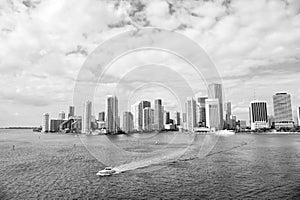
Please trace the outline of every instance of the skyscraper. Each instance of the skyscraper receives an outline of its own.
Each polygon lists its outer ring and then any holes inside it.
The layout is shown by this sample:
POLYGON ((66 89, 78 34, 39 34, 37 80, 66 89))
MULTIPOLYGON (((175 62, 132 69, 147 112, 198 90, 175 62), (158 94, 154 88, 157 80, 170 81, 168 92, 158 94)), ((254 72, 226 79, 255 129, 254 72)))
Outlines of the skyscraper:
POLYGON ((218 99, 219 103, 219 107, 220 129, 223 129, 224 122, 223 117, 223 99, 222 86, 221 84, 213 83, 209 85, 208 86, 208 98, 211 99, 218 99))
POLYGON ((68 118, 73 117, 74 117, 75 113, 75 107, 73 106, 69 106, 69 109, 68 118))
POLYGON ((163 123, 168 124, 170 123, 170 112, 167 111, 163 114, 165 114, 165 122, 163 123))
POLYGON ((139 131, 143 130, 143 121, 144 123, 143 116, 143 109, 149 107, 151 107, 151 103, 148 101, 142 101, 139 103, 138 112, 138 129, 139 131))
POLYGON ((220 106, 219 99, 215 98, 216 99, 207 99, 205 100, 206 120, 206 126, 211 129, 214 130, 220 130, 222 126, 221 127, 220 118, 220 106))
POLYGON ((154 115, 154 129, 157 130, 162 130, 163 128, 163 111, 162 100, 160 99, 156 99, 154 103, 155 104, 154 115))
POLYGON ((203 127, 207 126, 204 124, 206 124, 206 120, 205 105, 205 100, 208 98, 206 97, 199 97, 197 100, 197 121, 199 126, 203 127))
POLYGON ((149 107, 145 107, 143 110, 143 130, 146 131, 151 131, 152 129, 151 114, 151 110, 153 110, 149 107))
POLYGON ((298 122, 298 126, 300 126, 300 105, 297 109, 297 116, 298 122))
POLYGON ((107 113, 106 119, 107 125, 107 129, 109 133, 117 133, 119 127, 118 126, 119 122, 118 109, 118 100, 116 96, 111 96, 111 95, 107 97, 106 113, 107 113))
POLYGON ((250 118, 251 130, 261 129, 266 128, 268 128, 268 123, 267 106, 267 102, 265 101, 259 101, 255 100, 257 101, 251 101, 250 104, 249 110, 250 118))
POLYGON ((275 128, 288 127, 293 127, 293 118, 292 113, 291 98, 290 94, 284 93, 276 93, 273 97, 274 114, 275 118, 275 128))
POLYGON ((101 122, 105 121, 105 112, 99 112, 98 117, 98 121, 103 121, 101 122))
POLYGON ((186 129, 189 131, 193 131, 196 126, 196 101, 192 98, 187 98, 186 107, 186 129))
POLYGON ((227 129, 231 129, 233 125, 232 125, 231 121, 232 123, 231 112, 231 102, 227 102, 225 105, 225 115, 226 127, 227 129))
POLYGON ((177 126, 181 125, 181 123, 180 112, 175 112, 175 118, 176 124, 177 126))
POLYGON ((133 119, 134 127, 132 127, 136 130, 139 130, 139 104, 140 102, 138 101, 132 105, 131 106, 131 112, 133 116, 133 119))
POLYGON ((86 101, 84 105, 83 117, 82 122, 82 133, 90 133, 91 129, 91 125, 92 113, 92 102, 90 101, 86 101))
POLYGON ((133 116, 131 112, 126 111, 124 112, 123 113, 123 130, 125 133, 129 133, 133 131, 133 116))
POLYGON ((64 120, 65 118, 65 112, 63 111, 62 110, 59 114, 59 119, 64 120))
POLYGON ((49 114, 48 113, 44 113, 43 116, 42 131, 43 132, 48 132, 49 130, 49 114))

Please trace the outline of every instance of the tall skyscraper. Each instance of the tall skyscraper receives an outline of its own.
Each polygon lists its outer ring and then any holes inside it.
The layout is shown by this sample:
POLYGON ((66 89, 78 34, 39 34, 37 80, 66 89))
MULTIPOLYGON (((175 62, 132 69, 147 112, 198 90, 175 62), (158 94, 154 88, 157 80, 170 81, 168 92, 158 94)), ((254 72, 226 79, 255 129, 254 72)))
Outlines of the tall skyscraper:
POLYGON ((62 120, 66 119, 65 118, 65 113, 66 112, 62 111, 59 113, 59 117, 58 118, 62 120))
POLYGON ((275 128, 287 127, 292 128, 293 126, 292 105, 291 107, 291 98, 290 94, 284 93, 276 93, 273 97, 274 114, 275 120, 275 128))
POLYGON ((187 98, 186 107, 186 129, 189 131, 193 131, 195 126, 197 126, 196 123, 196 101, 192 98, 187 98))
POLYGON ((43 116, 42 128, 42 132, 48 132, 49 130, 49 114, 48 113, 44 113, 43 116))
POLYGON ((181 121, 180 112, 175 112, 175 118, 176 124, 177 126, 181 125, 181 121))
POLYGON ((215 98, 216 99, 206 99, 205 102, 206 108, 205 106, 206 114, 206 126, 211 129, 214 130, 220 130, 222 126, 221 127, 220 118, 220 106, 219 99, 215 98))
POLYGON ((139 128, 139 104, 140 102, 138 101, 132 105, 131 106, 131 112, 133 115, 134 130, 137 130, 138 132, 139 128))
POLYGON ((90 133, 91 129, 92 112, 92 102, 90 101, 86 101, 84 105, 83 117, 82 122, 82 133, 90 133))
POLYGON ((170 123, 170 112, 167 111, 163 114, 165 114, 165 120, 164 118, 165 122, 163 123, 168 124, 170 123))
POLYGON ((123 130, 125 133, 129 133, 133 131, 133 116, 131 112, 126 111, 124 112, 123 113, 123 130))
POLYGON ((73 106, 69 106, 69 109, 68 118, 74 117, 75 115, 75 107, 73 106))
POLYGON ((148 101, 142 101, 139 103, 138 112, 138 128, 139 126, 138 130, 140 131, 143 130, 143 121, 144 123, 143 116, 143 109, 149 107, 151 107, 151 103, 148 101))
POLYGON ((109 133, 117 133, 118 131, 119 118, 118 113, 118 100, 116 96, 111 96, 111 95, 107 97, 106 112, 107 114, 106 119, 107 125, 107 129, 109 133))
POLYGON ((157 130, 162 130, 163 128, 163 111, 162 100, 160 99, 156 99, 154 102, 155 105, 153 106, 155 107, 154 112, 154 129, 157 130))
POLYGON ((220 84, 215 83, 208 85, 208 98, 211 99, 218 99, 219 103, 219 112, 220 124, 221 128, 219 129, 223 129, 224 122, 223 117, 223 98, 222 85, 220 84))
POLYGON ((231 102, 227 102, 225 105, 225 115, 226 127, 227 129, 231 129, 232 128, 232 124, 231 109, 231 102))
POLYGON ((200 127, 205 127, 206 121, 205 105, 205 99, 206 101, 207 97, 199 97, 197 100, 197 122, 200 127))
POLYGON ((151 114, 151 110, 153 110, 149 107, 145 107, 143 110, 143 130, 146 131, 151 131, 152 129, 151 114))
POLYGON ((98 117, 98 121, 103 121, 101 122, 105 121, 105 112, 99 112, 98 117))
POLYGON ((250 104, 249 110, 250 118, 251 130, 261 129, 266 128, 268 128, 268 121, 267 106, 267 102, 265 101, 259 101, 255 100, 257 101, 251 101, 250 104))

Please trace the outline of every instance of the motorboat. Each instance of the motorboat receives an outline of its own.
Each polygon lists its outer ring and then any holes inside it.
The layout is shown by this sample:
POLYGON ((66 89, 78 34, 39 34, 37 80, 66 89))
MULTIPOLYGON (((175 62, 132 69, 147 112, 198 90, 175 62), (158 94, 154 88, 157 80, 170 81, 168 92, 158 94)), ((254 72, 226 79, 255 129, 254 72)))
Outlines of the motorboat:
POLYGON ((235 135, 235 131, 231 130, 225 130, 227 129, 224 130, 216 131, 215 134, 218 135, 222 136, 235 135))
POLYGON ((116 173, 116 169, 115 171, 112 167, 106 167, 105 169, 98 171, 96 175, 101 176, 110 176, 116 173))

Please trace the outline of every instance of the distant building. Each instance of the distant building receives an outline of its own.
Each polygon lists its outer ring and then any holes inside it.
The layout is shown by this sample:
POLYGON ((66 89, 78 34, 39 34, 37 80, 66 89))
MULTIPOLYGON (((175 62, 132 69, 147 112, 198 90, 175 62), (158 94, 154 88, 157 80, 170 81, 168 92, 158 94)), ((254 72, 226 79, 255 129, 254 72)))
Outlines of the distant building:
POLYGON ((144 113, 143 109, 145 108, 149 108, 151 107, 151 103, 148 101, 142 101, 139 103, 138 112, 138 130, 141 131, 143 130, 144 124, 143 124, 144 122, 143 117, 144 113))
POLYGON ((154 109, 151 109, 150 112, 151 117, 150 115, 151 118, 151 129, 154 130, 154 117, 155 113, 154 109))
POLYGON ((245 130, 247 127, 246 121, 244 120, 240 120, 239 122, 240 128, 241 130, 245 130))
POLYGON ((187 98, 187 101, 185 107, 186 105, 186 129, 189 131, 194 131, 194 128, 197 127, 196 118, 196 101, 192 98, 187 98))
POLYGON ((220 129, 223 129, 224 122, 223 117, 223 97, 222 86, 221 84, 213 83, 208 85, 208 98, 211 99, 218 99, 219 103, 219 107, 220 129))
POLYGON ((48 131, 53 132, 58 132, 60 129, 60 125, 65 121, 62 119, 51 119, 50 122, 50 130, 48 131))
POLYGON ((160 131, 158 130, 162 130, 164 128, 163 119, 163 113, 164 113, 162 104, 162 100, 160 99, 156 99, 154 102, 154 129, 160 131))
POLYGON ((104 122, 105 120, 105 112, 99 112, 98 117, 98 121, 104 122))
POLYGON ((153 110, 149 107, 145 107, 143 110, 143 127, 142 127, 144 131, 152 131, 152 125, 151 114, 151 110, 153 110))
POLYGON ((125 133, 129 133, 133 131, 133 116, 131 112, 126 111, 124 112, 123 113, 123 130, 125 133))
POLYGON ((170 112, 167 111, 164 113, 165 115, 164 119, 166 121, 163 123, 168 124, 170 123, 170 112))
POLYGON ((139 129, 139 104, 140 102, 138 101, 132 105, 131 106, 131 113, 133 114, 134 130, 138 131, 139 129))
POLYGON ((90 133, 91 131, 92 112, 92 102, 90 101, 86 101, 84 104, 84 108, 82 122, 82 133, 90 133))
POLYGON ((59 113, 59 117, 57 118, 64 120, 65 118, 65 113, 66 112, 62 111, 59 113))
POLYGON ((276 129, 283 128, 292 128, 293 126, 292 108, 291 103, 291 98, 290 94, 284 93, 276 93, 273 97, 274 114, 275 118, 275 127, 276 129))
POLYGON ((118 100, 116 96, 108 96, 107 100, 106 109, 107 116, 106 117, 107 127, 108 133, 117 133, 119 129, 119 124, 118 107, 118 100))
POLYGON ((175 117, 176 125, 179 126, 181 125, 181 121, 180 112, 175 112, 175 117))
POLYGON ((206 108, 205 106, 206 114, 206 126, 212 130, 220 130, 222 126, 221 127, 220 118, 220 106, 219 99, 215 98, 216 99, 207 99, 205 100, 206 108))
POLYGON ((275 128, 275 117, 271 115, 269 116, 268 117, 268 124, 269 128, 275 128))
POLYGON ((250 118, 251 130, 255 130, 259 129, 268 128, 268 123, 267 106, 267 102, 265 101, 251 101, 250 104, 249 110, 250 118))
POLYGON ((199 126, 201 127, 205 127, 206 125, 206 120, 205 105, 205 99, 206 101, 207 97, 199 97, 197 100, 197 121, 199 126))
POLYGON ((298 126, 300 126, 300 105, 297 109, 297 114, 298 122, 298 126))
POLYGON ((68 118, 74 117, 75 115, 75 107, 73 106, 69 106, 69 109, 68 118))
POLYGON ((48 113, 44 113, 43 115, 42 128, 42 132, 48 132, 49 130, 49 114, 48 113))
POLYGON ((224 128, 228 129, 232 129, 233 128, 231 114, 231 102, 227 102, 225 105, 225 121, 226 127, 224 128))

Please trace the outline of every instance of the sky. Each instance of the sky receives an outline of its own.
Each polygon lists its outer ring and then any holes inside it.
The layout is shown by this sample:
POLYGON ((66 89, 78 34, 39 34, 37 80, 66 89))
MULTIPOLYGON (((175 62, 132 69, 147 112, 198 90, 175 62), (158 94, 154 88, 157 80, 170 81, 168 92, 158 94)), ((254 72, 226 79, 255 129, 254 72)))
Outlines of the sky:
MULTIPOLYGON (((0 3, 0 127, 13 126, 39 126, 42 122, 42 114, 46 112, 54 119, 62 109, 67 112, 68 106, 73 104, 73 95, 78 75, 91 54, 104 42, 127 31, 149 27, 156 27, 176 32, 185 36, 201 47, 214 64, 222 80, 225 100, 232 102, 232 113, 242 120, 248 120, 248 110, 249 102, 255 99, 268 101, 268 114, 273 115, 272 96, 277 92, 286 92, 291 94, 294 114, 300 102, 300 0, 243 0, 187 1, 105 1, 87 0, 83 1, 61 0, 5 0, 0 3)), ((191 90, 202 96, 207 96, 204 82, 195 76, 191 66, 167 52, 144 50, 125 55, 112 63, 105 77, 103 84, 98 85, 95 91, 94 113, 104 110, 106 97, 114 88, 130 97, 130 104, 140 97, 146 99, 156 97, 165 98, 166 109, 174 110, 179 109, 176 95, 182 96, 187 89, 181 88, 183 82, 192 82, 191 90), (163 79, 178 89, 175 95, 163 84, 150 83, 148 75, 159 68, 163 79), (133 71, 132 66, 142 67, 133 71)), ((77 108, 76 114, 81 115, 81 109, 77 108)), ((118 101, 123 101, 121 94, 118 101)), ((120 112, 126 108, 121 106, 120 112)))

